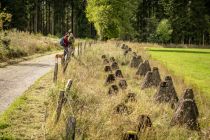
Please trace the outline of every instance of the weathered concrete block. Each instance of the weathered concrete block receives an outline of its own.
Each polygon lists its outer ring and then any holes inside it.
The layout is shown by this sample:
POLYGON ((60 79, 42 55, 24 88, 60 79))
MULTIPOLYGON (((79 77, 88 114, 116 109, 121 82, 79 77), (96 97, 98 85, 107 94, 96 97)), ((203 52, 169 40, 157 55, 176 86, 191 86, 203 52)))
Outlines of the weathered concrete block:
POLYGON ((117 62, 113 62, 111 65, 111 67, 114 71, 115 70, 119 69, 118 63, 117 62))
POLYGON ((111 72, 112 71, 111 66, 108 65, 104 67, 104 71, 107 72, 111 72))
POLYGON ((111 85, 111 87, 109 89, 108 94, 111 95, 116 95, 119 91, 119 89, 117 85, 111 85))
POLYGON ((114 82, 115 81, 115 77, 114 74, 110 74, 107 76, 106 83, 107 84, 109 84, 114 82))
POLYGON ((179 104, 172 118, 170 125, 173 126, 177 125, 184 126, 189 129, 191 130, 195 130, 199 131, 200 129, 199 125, 198 120, 197 121, 199 115, 197 106, 194 100, 194 95, 192 89, 187 89, 185 92, 183 97, 179 103, 179 104))
POLYGON ((106 59, 108 57, 106 55, 102 55, 101 57, 102 59, 106 59))
POLYGON ((130 66, 133 68, 138 68, 138 67, 140 64, 141 63, 144 61, 142 60, 141 56, 133 56, 132 60, 131 61, 130 66))
POLYGON ((105 65, 109 64, 109 61, 106 57, 103 61, 104 66, 105 65))
POLYGON ((110 62, 115 62, 115 58, 113 57, 111 57, 110 60, 110 62))
POLYGON ((149 116, 145 115, 140 115, 137 119, 137 125, 138 123, 137 128, 137 132, 144 132, 148 127, 152 127, 152 122, 149 116))
POLYGON ((123 103, 119 104, 114 108, 114 113, 119 114, 130 114, 131 112, 127 106, 123 103))
POLYGON ((172 79, 170 76, 166 76, 165 79, 165 81, 160 83, 160 84, 156 93, 154 97, 157 102, 161 103, 165 102, 169 102, 170 103, 172 108, 174 108, 177 103, 178 103, 178 99, 177 94, 174 87, 172 79))
POLYGON ((137 133, 138 132, 131 131, 127 131, 129 132, 124 133, 122 140, 139 140, 137 133))
POLYGON ((151 73, 151 71, 147 72, 147 73, 141 86, 141 89, 149 88, 153 86, 157 87, 160 83, 161 81, 161 80, 158 68, 156 67, 154 67, 152 71, 151 73))
POLYGON ((118 69, 118 70, 115 71, 115 77, 122 78, 123 78, 123 76, 122 71, 118 69))
POLYGON ((127 85, 128 87, 126 80, 122 79, 124 80, 120 80, 119 83, 119 87, 124 90, 125 89, 127 89, 127 85))
POLYGON ((136 75, 145 76, 148 71, 151 71, 151 68, 148 60, 145 60, 144 62, 139 65, 138 70, 136 73, 136 75))
POLYGON ((129 93, 127 95, 126 94, 125 103, 132 102, 136 102, 137 101, 136 96, 136 94, 134 93, 129 93))

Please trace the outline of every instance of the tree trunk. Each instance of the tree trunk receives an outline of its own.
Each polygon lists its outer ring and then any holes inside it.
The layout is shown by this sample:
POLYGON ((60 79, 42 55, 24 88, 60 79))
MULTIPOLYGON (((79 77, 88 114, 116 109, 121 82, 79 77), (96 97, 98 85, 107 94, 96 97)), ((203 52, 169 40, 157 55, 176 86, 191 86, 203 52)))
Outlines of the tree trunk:
POLYGON ((32 26, 31 28, 32 24, 32 20, 31 16, 32 16, 30 12, 29 17, 29 31, 31 34, 32 30, 32 26))
POLYGON ((44 30, 44 19, 43 12, 44 14, 43 5, 43 0, 41 3, 41 22, 40 20, 41 24, 41 31, 43 34, 44 30))
POLYGON ((52 13, 52 34, 55 35, 55 0, 53 0, 53 4, 52 13))
POLYGON ((40 1, 38 1, 37 6, 37 31, 40 32, 41 32, 40 28, 41 30, 41 26, 40 19, 41 18, 40 14, 41 16, 40 11, 40 1))
POLYGON ((71 29, 73 34, 75 35, 74 26, 74 2, 72 0, 71 7, 71 27, 72 25, 71 29))
POLYGON ((48 33, 51 34, 51 7, 50 9, 51 6, 49 1, 48 4, 48 33))
POLYGON ((37 13, 38 15, 38 0, 36 0, 35 3, 35 10, 34 23, 34 32, 37 33, 37 27, 38 21, 37 23, 38 19, 37 20, 38 16, 37 13))
POLYGON ((66 29, 68 32, 69 28, 69 21, 70 17, 69 19, 70 15, 69 13, 70 9, 69 5, 68 5, 66 13, 67 18, 66 19, 66 29))
POLYGON ((48 7, 47 0, 45 2, 45 22, 46 26, 45 31, 45 35, 49 34, 48 33, 48 16, 47 9, 48 11, 47 5, 48 7))
POLYGON ((32 15, 33 16, 32 19, 32 32, 34 32, 34 11, 32 15))
POLYGON ((51 16, 52 20, 51 19, 52 23, 51 30, 53 35, 55 35, 55 33, 54 29, 55 31, 54 26, 54 22, 55 18, 54 13, 54 8, 52 11, 52 18, 51 16))

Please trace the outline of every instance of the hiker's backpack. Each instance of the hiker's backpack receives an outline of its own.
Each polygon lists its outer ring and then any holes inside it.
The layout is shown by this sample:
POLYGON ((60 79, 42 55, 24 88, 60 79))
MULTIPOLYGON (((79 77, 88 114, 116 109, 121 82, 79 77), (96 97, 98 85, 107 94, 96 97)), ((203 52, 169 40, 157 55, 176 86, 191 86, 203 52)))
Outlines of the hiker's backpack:
POLYGON ((60 41, 60 45, 64 47, 65 43, 64 45, 64 37, 62 37, 60 41))

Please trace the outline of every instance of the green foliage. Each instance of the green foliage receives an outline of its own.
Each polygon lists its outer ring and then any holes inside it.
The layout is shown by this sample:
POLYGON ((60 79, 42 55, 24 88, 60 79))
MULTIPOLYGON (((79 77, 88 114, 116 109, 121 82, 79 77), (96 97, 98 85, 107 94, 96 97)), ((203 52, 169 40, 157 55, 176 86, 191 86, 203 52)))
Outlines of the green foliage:
POLYGON ((163 6, 165 15, 168 17, 170 17, 171 16, 174 9, 174 3, 173 5, 174 1, 175 0, 160 0, 161 5, 163 6))
POLYGON ((5 9, 4 11, 0 12, 0 32, 2 30, 5 23, 7 23, 7 24, 11 22, 12 15, 6 12, 5 13, 5 9))
POLYGON ((193 42, 197 43, 202 40, 203 33, 204 33, 207 26, 207 24, 205 21, 205 8, 203 2, 203 0, 190 0, 192 1, 184 0, 186 1, 180 0, 171 0, 173 1, 168 1, 168 5, 167 3, 165 7, 169 7, 170 11, 168 15, 170 20, 172 24, 173 30, 173 40, 176 42, 189 43, 190 41, 193 42))
POLYGON ((172 30, 170 22, 166 19, 162 19, 164 20, 161 20, 157 28, 156 33, 157 37, 159 40, 160 41, 164 43, 168 43, 166 42, 170 41, 172 32, 174 31, 172 30))
MULTIPOLYGON (((71 1, 62 0, 58 1, 54 0, 2 0, 1 3, 2 7, 0 8, 1 12, 4 8, 8 9, 4 12, 12 14, 11 24, 5 23, 5 29, 10 28, 16 28, 19 30, 34 32, 39 32, 45 35, 51 34, 61 36, 68 30, 71 29, 76 37, 85 38, 95 38, 97 33, 100 39, 106 39, 117 38, 125 40, 136 40, 144 42, 163 42, 157 38, 156 29, 159 22, 164 19, 168 19, 170 21, 173 32, 170 39, 172 43, 198 44, 205 43, 210 44, 209 18, 210 14, 210 4, 209 0, 69 0, 71 1)), ((4 25, 0 19, 0 29, 4 25)))
POLYGON ((27 1, 25 0, 11 0, 13 1, 8 1, 7 6, 7 11, 12 14, 11 26, 14 27, 15 27, 21 30, 26 30, 26 28, 28 25, 27 21, 28 17, 27 1))
MULTIPOLYGON (((106 38, 104 37, 108 36, 107 32, 108 28, 110 25, 111 24, 114 24, 113 20, 110 24, 110 21, 113 18, 111 5, 107 5, 106 2, 106 0, 88 0, 88 5, 86 9, 87 13, 87 17, 91 23, 92 22, 93 22, 96 29, 101 39, 106 38)), ((116 32, 117 29, 116 28, 114 32, 113 29, 110 33, 116 32)), ((112 34, 111 35, 112 37, 112 34)))
POLYGON ((9 25, 5 29, 15 28, 22 31, 26 31, 38 33, 41 33, 45 35, 52 34, 52 35, 63 36, 65 32, 71 29, 75 36, 83 38, 88 37, 95 37, 95 30, 93 26, 88 21, 85 14, 86 1, 82 0, 62 0, 58 1, 54 0, 1 0, 1 5, 0 10, 1 12, 4 8, 8 9, 5 11, 12 14, 11 24, 6 24, 9 25))
POLYGON ((142 0, 139 4, 136 16, 137 21, 134 23, 135 27, 141 35, 137 36, 139 40, 144 41, 152 41, 161 42, 162 40, 157 39, 155 35, 150 31, 154 28, 150 26, 151 20, 151 18, 155 17, 159 22, 163 19, 167 19, 170 21, 173 32, 171 37, 171 41, 174 43, 193 43, 200 44, 203 40, 203 35, 205 38, 206 42, 210 43, 208 28, 208 22, 210 21, 205 19, 205 15, 210 15, 209 9, 210 3, 209 1, 203 0, 153 0, 155 1, 142 0))
POLYGON ((131 22, 132 17, 135 10, 137 1, 135 0, 128 0, 130 1, 124 0, 117 1, 115 0, 88 0, 88 5, 86 9, 87 17, 91 23, 92 22, 93 22, 98 34, 101 40, 102 39, 107 39, 120 37, 122 39, 130 38, 134 32, 131 22))
POLYGON ((146 27, 146 30, 148 34, 147 37, 148 35, 147 41, 152 42, 157 42, 157 38, 158 40, 156 33, 156 31, 158 24, 159 23, 157 18, 155 17, 150 18, 148 19, 148 23, 146 27))

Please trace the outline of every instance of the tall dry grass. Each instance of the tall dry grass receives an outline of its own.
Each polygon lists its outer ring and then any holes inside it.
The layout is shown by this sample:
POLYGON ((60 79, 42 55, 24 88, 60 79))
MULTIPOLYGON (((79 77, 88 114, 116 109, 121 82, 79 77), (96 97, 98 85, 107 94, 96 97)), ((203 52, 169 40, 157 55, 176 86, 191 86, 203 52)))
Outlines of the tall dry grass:
MULTIPOLYGON (((153 96, 155 93, 156 89, 152 88, 147 90, 140 90, 140 85, 144 79, 135 76, 136 69, 132 69, 128 65, 120 67, 128 84, 128 89, 120 91, 118 95, 114 96, 108 96, 108 86, 105 85, 105 81, 107 74, 103 72, 104 66, 101 57, 104 54, 110 57, 114 56, 119 64, 123 62, 129 62, 131 59, 131 55, 124 57, 121 48, 116 48, 114 42, 109 42, 107 43, 101 43, 87 49, 84 55, 77 59, 74 59, 70 62, 68 72, 63 78, 61 74, 59 76, 59 81, 57 86, 49 92, 49 96, 47 112, 47 128, 46 139, 62 139, 65 135, 65 123, 68 117, 72 115, 76 117, 77 121, 76 135, 76 139, 101 140, 120 140, 124 132, 132 130, 135 131, 137 123, 137 118, 139 115, 146 114, 151 118, 153 124, 151 129, 149 129, 144 133, 140 134, 140 139, 156 140, 175 140, 198 139, 205 139, 201 132, 192 131, 188 130, 183 127, 170 127, 170 121, 175 111, 171 109, 169 104, 158 104, 154 102, 153 96), (72 90, 67 94, 72 98, 70 102, 66 104, 62 111, 62 114, 60 120, 57 124, 54 123, 55 111, 57 103, 59 90, 63 89, 67 80, 69 78, 74 80, 72 90), (114 113, 114 107, 123 102, 128 92, 133 92, 137 94, 137 102, 129 103, 126 104, 132 113, 128 115, 124 114, 122 115, 114 113)), ((210 112, 205 104, 200 104, 200 98, 196 97, 196 101, 198 103, 200 115, 199 120, 202 130, 205 130, 207 123, 204 118, 209 116, 210 112)), ((132 44, 128 43, 137 53, 142 55, 146 60, 150 57, 144 53, 145 45, 136 44, 132 44)), ((179 78, 173 77, 179 98, 182 94, 182 91, 186 88, 179 80, 179 78)), ((167 70, 167 69, 157 62, 151 61, 152 66, 158 66, 160 69, 162 80, 166 74, 167 75, 171 74, 167 70)))
POLYGON ((10 59, 22 57, 32 55, 38 53, 42 53, 59 49, 58 44, 58 39, 54 38, 46 37, 40 34, 30 34, 29 32, 13 31, 4 31, 6 32, 1 31, 0 34, 0 62, 4 62, 10 59), (4 41, 8 42, 8 47, 7 47, 4 45, 4 41))

